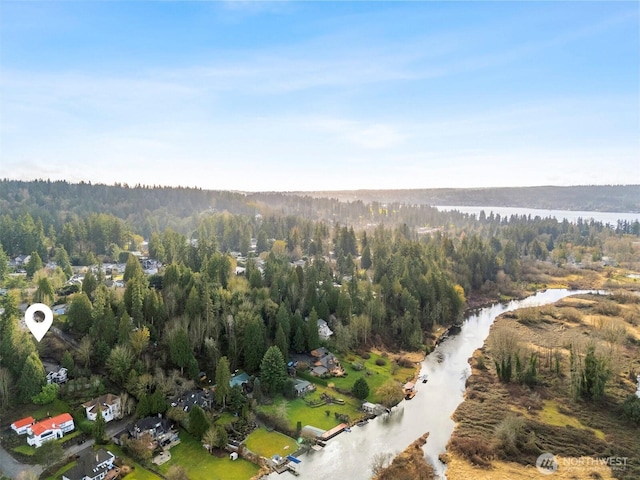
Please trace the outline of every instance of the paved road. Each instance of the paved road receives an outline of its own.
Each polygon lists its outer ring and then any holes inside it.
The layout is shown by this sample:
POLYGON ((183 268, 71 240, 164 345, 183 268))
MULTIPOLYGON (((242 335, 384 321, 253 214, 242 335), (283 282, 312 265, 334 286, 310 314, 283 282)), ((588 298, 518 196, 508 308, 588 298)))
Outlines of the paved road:
MULTIPOLYGON (((17 478, 19 474, 28 471, 34 473, 37 477, 42 473, 43 469, 40 465, 30 465, 21 463, 15 459, 5 450, 0 445, 0 473, 13 479, 17 478)), ((72 443, 72 445, 64 450, 65 457, 79 454, 87 448, 91 448, 94 444, 94 439, 89 439, 82 444, 72 443)), ((106 433, 110 436, 119 432, 131 421, 131 417, 117 421, 108 423, 106 427, 106 433)))
POLYGON ((30 471, 36 475, 39 476, 43 469, 38 465, 29 465, 23 464, 14 459, 13 457, 0 446, 0 472, 4 475, 10 477, 8 478, 16 479, 21 472, 30 471))

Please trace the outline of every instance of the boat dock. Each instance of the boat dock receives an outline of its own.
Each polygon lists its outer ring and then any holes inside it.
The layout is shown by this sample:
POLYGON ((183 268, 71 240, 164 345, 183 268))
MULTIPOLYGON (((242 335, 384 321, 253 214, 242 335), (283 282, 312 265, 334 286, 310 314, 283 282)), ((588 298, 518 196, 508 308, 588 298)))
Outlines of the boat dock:
POLYGON ((331 429, 326 431, 321 435, 319 437, 320 440, 325 441, 330 439, 334 437, 345 430, 348 426, 346 423, 342 423, 337 426, 331 429))

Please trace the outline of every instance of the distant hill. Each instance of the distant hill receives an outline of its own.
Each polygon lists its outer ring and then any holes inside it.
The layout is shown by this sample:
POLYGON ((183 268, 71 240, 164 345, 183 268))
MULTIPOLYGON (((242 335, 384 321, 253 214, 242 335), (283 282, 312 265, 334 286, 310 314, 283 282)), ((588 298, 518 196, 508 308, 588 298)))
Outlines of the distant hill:
POLYGON ((320 198, 333 198, 343 201, 361 201, 365 203, 373 201, 388 203, 396 202, 408 204, 470 206, 518 207, 529 208, 639 213, 640 209, 640 185, 608 185, 606 186, 570 186, 566 187, 550 186, 526 187, 458 189, 450 188, 436 189, 388 190, 319 191, 315 192, 290 192, 299 195, 307 195, 320 198))

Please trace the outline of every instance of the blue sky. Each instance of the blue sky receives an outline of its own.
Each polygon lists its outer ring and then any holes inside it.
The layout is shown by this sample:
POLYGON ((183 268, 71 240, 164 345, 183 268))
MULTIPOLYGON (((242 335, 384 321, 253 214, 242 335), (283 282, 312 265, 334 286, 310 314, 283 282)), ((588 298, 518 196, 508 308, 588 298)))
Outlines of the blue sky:
POLYGON ((508 186, 640 183, 640 5, 636 2, 246 2, 6 1, 0 1, 0 177, 22 179, 46 178, 108 183, 119 182, 255 191, 508 186))

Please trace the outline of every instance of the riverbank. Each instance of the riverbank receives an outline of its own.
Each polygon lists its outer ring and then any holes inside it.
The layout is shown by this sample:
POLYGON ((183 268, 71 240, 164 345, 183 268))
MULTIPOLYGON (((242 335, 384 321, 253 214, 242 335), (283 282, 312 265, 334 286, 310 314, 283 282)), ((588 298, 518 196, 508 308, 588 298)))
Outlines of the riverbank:
MULTIPOLYGON (((377 470, 374 465, 374 480, 399 480, 403 479, 420 480, 430 480, 435 478, 433 467, 426 461, 422 448, 426 443, 429 433, 425 433, 402 452, 393 459, 390 465, 377 470)), ((381 456, 379 460, 384 460, 381 456)))
POLYGON ((468 380, 464 402, 457 408, 453 418, 457 422, 449 444, 446 458, 448 478, 497 478, 526 479, 538 473, 535 465, 540 454, 547 452, 557 455, 558 469, 553 478, 640 478, 640 445, 637 439, 638 428, 622 416, 622 405, 635 390, 635 375, 640 372, 640 300, 635 292, 619 292, 610 297, 588 295, 564 299, 552 306, 523 309, 500 316, 493 325, 484 347, 476 351, 471 359, 472 373, 468 380), (571 349, 584 360, 584 351, 590 344, 595 346, 597 354, 605 358, 611 372, 603 398, 598 401, 574 397, 571 390, 571 349), (495 362, 509 341, 527 364, 532 353, 537 354, 536 382, 531 387, 516 381, 501 382, 498 378, 495 362), (593 460, 599 456, 600 463, 593 460))

